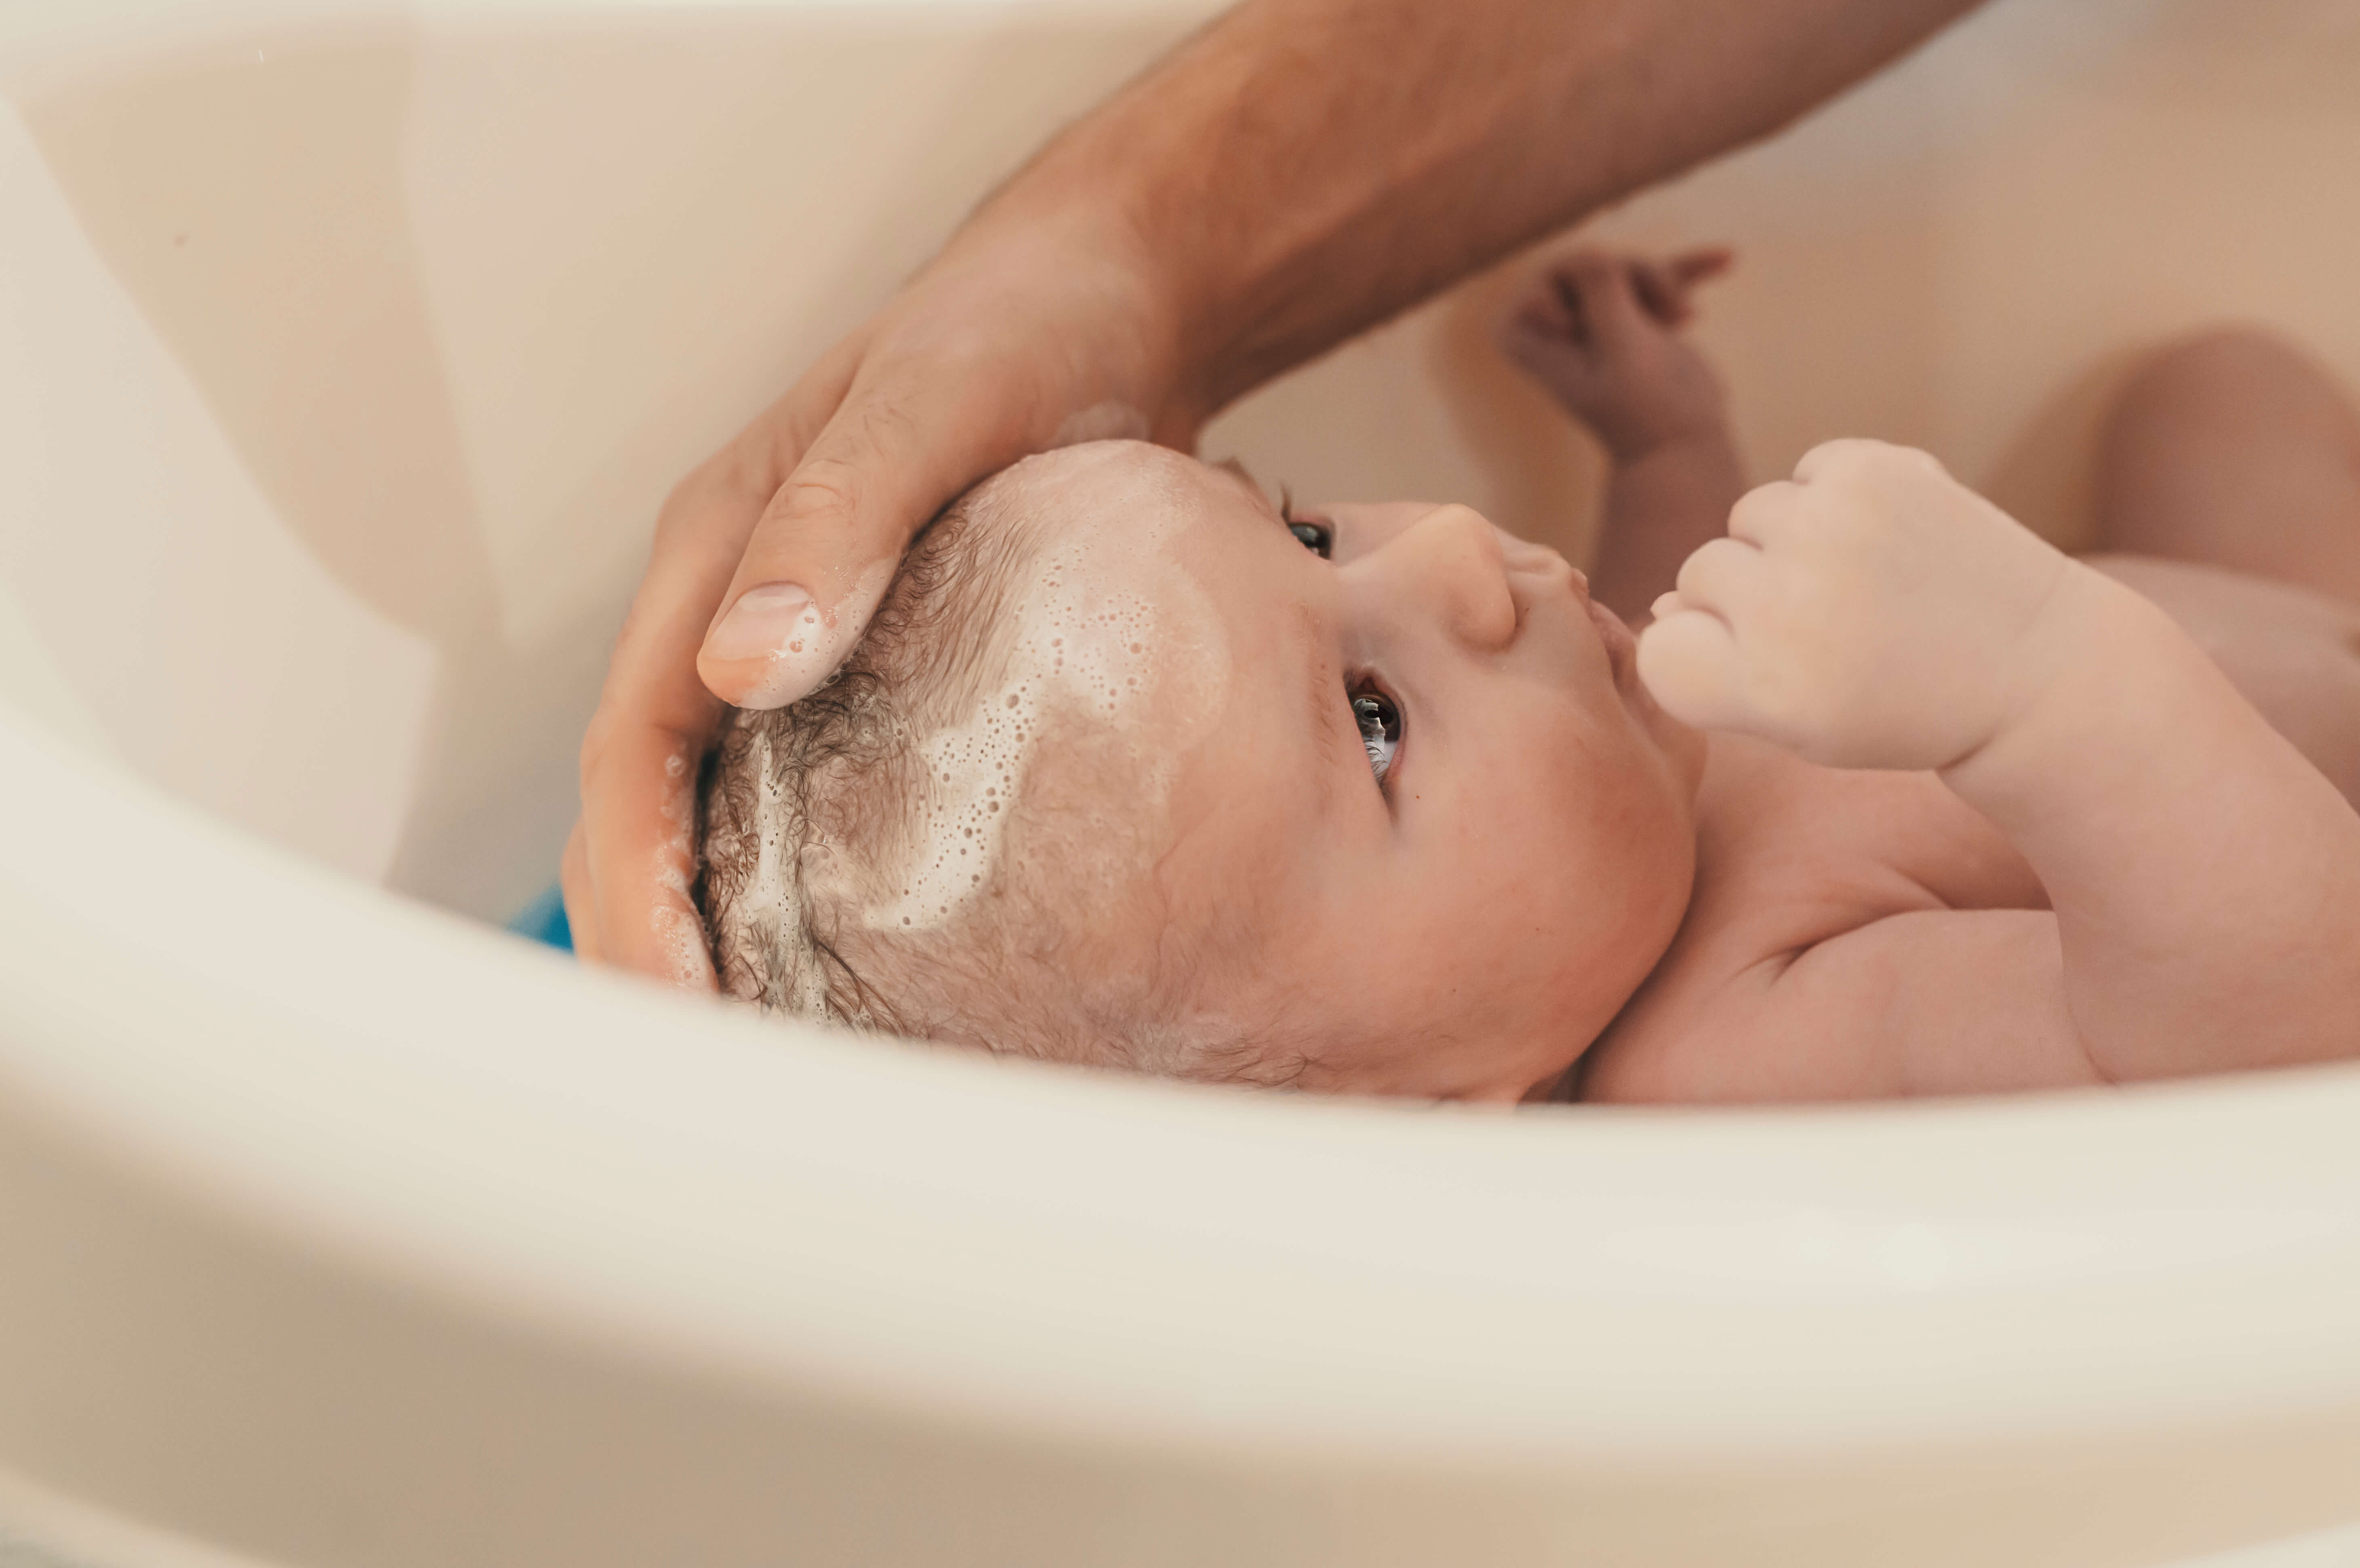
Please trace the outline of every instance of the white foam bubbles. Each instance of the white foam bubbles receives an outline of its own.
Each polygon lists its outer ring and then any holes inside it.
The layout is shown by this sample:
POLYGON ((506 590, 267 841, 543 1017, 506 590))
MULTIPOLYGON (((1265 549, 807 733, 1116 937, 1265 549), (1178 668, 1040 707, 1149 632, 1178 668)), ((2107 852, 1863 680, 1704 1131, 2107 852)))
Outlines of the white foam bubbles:
MULTIPOLYGON (((892 895, 869 911, 870 928, 912 931, 932 928, 954 917, 987 886, 997 866, 1009 819, 1043 737, 1077 720, 1099 729, 1187 718, 1171 707, 1204 683, 1162 679, 1158 669, 1177 631, 1200 666, 1207 649, 1218 650, 1226 674, 1225 646, 1202 590, 1167 565, 1173 581, 1158 587, 1155 598, 1116 586, 1104 553, 1153 543, 1161 530, 1119 542, 1102 534, 1086 535, 1048 551, 1011 613, 1017 628, 1003 682, 981 699, 962 722, 929 736, 917 750, 926 773, 917 844, 892 895)), ((1135 804, 1143 810, 1159 807, 1164 779, 1151 761, 1150 798, 1135 804)), ((1101 869, 1070 865, 1068 874, 1086 876, 1101 869)))

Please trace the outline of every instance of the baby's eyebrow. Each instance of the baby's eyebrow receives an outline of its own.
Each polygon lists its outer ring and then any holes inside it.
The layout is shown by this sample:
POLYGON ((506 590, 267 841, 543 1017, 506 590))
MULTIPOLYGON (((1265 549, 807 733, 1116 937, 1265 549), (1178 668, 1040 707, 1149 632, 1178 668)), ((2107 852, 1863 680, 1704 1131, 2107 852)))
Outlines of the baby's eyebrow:
POLYGON ((1240 481, 1263 508, 1277 516, 1278 506, 1240 459, 1231 456, 1208 465, 1212 468, 1240 481))
MULTIPOLYGON (((1288 640, 1305 654, 1300 665, 1308 727, 1317 742, 1320 815, 1325 816, 1334 804, 1337 784, 1347 760, 1340 724, 1342 672, 1319 651, 1324 629, 1307 606, 1298 606, 1291 617, 1293 636, 1288 640)), ((1356 745, 1351 748, 1351 762, 1365 762, 1365 751, 1356 745)))

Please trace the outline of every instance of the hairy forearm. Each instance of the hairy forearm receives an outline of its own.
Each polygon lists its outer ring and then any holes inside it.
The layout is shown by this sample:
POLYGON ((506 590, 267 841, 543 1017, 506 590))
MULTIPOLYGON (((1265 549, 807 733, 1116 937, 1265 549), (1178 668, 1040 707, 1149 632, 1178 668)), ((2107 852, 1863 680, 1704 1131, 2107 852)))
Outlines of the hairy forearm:
POLYGON ((1977 0, 1246 0, 1046 148, 988 208, 1021 214, 1076 200, 1116 203, 1163 280, 1199 414, 1604 203, 1775 129, 1915 45, 1977 0))
POLYGON ((1590 579, 1592 597, 1634 626, 1644 622, 1655 598, 1673 589, 1680 565, 1700 545, 1725 533, 1731 509, 1746 489, 1742 466, 1725 429, 1717 428, 1658 445, 1629 458, 1615 458, 1608 488, 1598 551, 1590 579))
POLYGON ((2117 1080, 2350 1055, 2360 1014, 2360 820, 2331 784, 2254 710, 2203 653, 2152 604, 2090 571, 2070 579, 2077 606, 2047 618, 2040 667, 2052 672, 2023 718, 1943 777, 2008 834, 2043 880, 2060 923, 2069 1008, 2093 1066, 2117 1080))

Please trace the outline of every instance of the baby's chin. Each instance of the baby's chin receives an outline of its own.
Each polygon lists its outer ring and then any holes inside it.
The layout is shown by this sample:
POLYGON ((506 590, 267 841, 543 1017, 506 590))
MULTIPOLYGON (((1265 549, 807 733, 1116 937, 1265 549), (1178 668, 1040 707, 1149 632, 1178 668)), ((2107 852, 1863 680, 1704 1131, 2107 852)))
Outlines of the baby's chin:
POLYGON ((1656 705, 1642 685, 1633 711, 1640 726, 1672 773, 1684 800, 1692 806, 1701 784, 1707 760, 1709 743, 1705 733, 1679 722, 1656 705))
POLYGON ((1684 782, 1685 793, 1692 799, 1700 784, 1705 762, 1707 743, 1703 734, 1673 718, 1660 707, 1637 672, 1637 637, 1613 611, 1593 601, 1589 608, 1607 653, 1617 696, 1641 732, 1684 782))

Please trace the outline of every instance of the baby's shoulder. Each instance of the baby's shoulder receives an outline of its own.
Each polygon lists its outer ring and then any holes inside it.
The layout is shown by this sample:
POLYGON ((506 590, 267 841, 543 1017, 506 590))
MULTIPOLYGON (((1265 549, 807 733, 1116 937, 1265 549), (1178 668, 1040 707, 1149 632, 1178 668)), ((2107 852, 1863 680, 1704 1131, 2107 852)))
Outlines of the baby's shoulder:
POLYGON ((1591 1048, 1589 1079, 1654 1077, 1664 1065, 1681 1059, 1677 1077, 1734 1083, 1754 1081, 1762 1062, 1710 1064, 1685 1061, 1697 1052, 1774 1048, 1754 1031, 1726 1029, 1724 1014, 1810 949, 1895 917, 1941 911, 2047 908, 2046 894, 2022 857, 1990 823, 1928 774, 1842 771, 1817 767, 1765 743, 1716 735, 1699 799, 1698 866, 1690 907, 1677 938, 1645 983, 1591 1048))
POLYGON ((1681 941, 1736 951, 1752 948, 1746 961, 1758 961, 1886 916, 1926 909, 2047 908, 2046 895, 2030 866, 1995 827, 1929 773, 1833 769, 1808 763, 1776 746, 1741 737, 1715 735, 1698 803, 1698 866, 1690 921, 1681 941))

